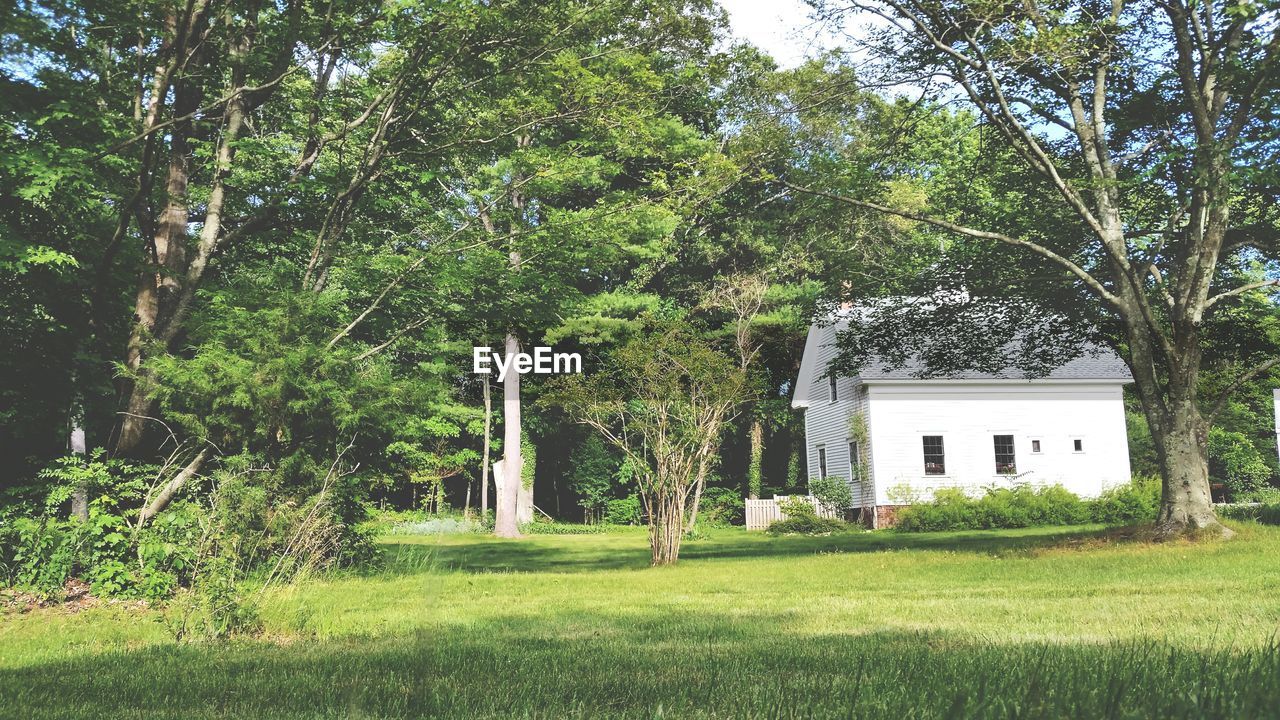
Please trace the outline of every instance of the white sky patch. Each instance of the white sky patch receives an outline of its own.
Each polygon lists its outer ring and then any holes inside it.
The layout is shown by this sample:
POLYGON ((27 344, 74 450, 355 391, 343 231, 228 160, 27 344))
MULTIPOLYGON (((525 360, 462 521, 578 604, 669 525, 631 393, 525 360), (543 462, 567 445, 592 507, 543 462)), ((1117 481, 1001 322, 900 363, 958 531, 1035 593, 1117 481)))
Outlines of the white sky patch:
POLYGON ((720 0, 720 4, 729 13, 731 34, 736 38, 750 43, 769 53, 782 68, 792 68, 825 50, 842 45, 839 40, 811 18, 812 9, 801 0, 720 0))

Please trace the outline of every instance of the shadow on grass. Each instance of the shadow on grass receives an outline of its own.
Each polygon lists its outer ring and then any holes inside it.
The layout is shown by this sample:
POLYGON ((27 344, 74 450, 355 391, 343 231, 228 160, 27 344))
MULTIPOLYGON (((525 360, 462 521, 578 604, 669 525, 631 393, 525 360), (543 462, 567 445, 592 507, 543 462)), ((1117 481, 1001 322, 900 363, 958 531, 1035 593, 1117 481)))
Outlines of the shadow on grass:
POLYGON ((549 718, 731 717, 736 718, 918 717, 1151 718, 1271 717, 1280 701, 1280 655, 1275 648, 1201 651, 1153 641, 1104 644, 986 643, 939 633, 797 634, 786 631, 786 617, 766 614, 738 617, 672 612, 653 605, 597 614, 541 608, 536 615, 514 614, 459 631, 279 644, 245 641, 216 645, 181 645, 99 655, 0 672, 0 716, 32 718, 312 718, 316 717, 549 718))
MULTIPOLYGON (((979 531, 940 533, 853 532, 820 537, 778 536, 738 531, 713 531, 709 539, 687 540, 681 548, 680 562, 686 565, 706 560, 812 556, 818 554, 861 553, 914 550, 937 550, 993 555, 1030 553, 1057 548, 1080 547, 1141 540, 1118 529, 1063 528, 1010 531, 979 531)), ((385 547, 387 554, 386 572, 402 574, 420 572, 427 567, 476 573, 499 572, 542 572, 571 573, 644 569, 650 567, 646 535, 639 533, 612 535, 562 536, 534 536, 516 541, 471 537, 438 544, 388 540, 385 547)))

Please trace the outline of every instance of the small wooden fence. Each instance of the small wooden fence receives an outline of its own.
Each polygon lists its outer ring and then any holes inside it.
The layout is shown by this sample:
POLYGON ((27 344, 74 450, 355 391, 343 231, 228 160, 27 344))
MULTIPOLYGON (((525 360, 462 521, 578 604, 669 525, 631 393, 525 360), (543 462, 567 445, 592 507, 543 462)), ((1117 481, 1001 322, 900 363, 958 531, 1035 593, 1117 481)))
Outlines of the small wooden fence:
MULTIPOLYGON (((766 528, 772 523, 786 518, 781 508, 782 503, 788 500, 790 496, 776 496, 770 499, 745 499, 746 526, 747 530, 762 530, 766 528)), ((822 517, 836 518, 837 514, 821 506, 813 496, 795 496, 808 502, 814 507, 817 514, 822 517)))

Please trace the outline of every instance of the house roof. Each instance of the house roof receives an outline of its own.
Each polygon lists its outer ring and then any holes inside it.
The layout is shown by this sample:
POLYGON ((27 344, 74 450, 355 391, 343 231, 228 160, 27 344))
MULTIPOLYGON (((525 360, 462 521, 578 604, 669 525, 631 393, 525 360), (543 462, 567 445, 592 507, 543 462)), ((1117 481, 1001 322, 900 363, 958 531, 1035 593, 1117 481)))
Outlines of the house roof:
MULTIPOLYGON (((918 358, 909 358, 901 365, 893 366, 876 358, 869 359, 856 377, 862 383, 891 382, 908 382, 931 383, 963 381, 1022 381, 1032 383, 1074 382, 1089 381, 1127 383, 1133 380, 1127 364, 1112 350, 1093 343, 1082 347, 1080 355, 1042 375, 1032 376, 1021 368, 1009 366, 993 373, 974 371, 964 371, 942 375, 930 375, 924 362, 918 358)), ((837 333, 848 328, 848 318, 833 323, 815 324, 810 327, 793 396, 792 407, 808 407, 810 393, 814 380, 824 374, 826 365, 837 353, 837 333)))

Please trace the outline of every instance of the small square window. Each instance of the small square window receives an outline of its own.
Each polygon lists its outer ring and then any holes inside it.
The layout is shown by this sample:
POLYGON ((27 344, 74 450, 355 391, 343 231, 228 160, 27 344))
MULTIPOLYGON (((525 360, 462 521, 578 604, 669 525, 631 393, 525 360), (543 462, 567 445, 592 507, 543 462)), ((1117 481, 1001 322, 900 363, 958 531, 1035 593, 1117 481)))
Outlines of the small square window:
POLYGON ((1080 438, 1073 438, 1073 452, 1080 453, 1084 451, 1083 446, 1083 440, 1080 438))
POLYGON ((1038 454, 1042 452, 1041 447, 1041 440, 1037 439, 1031 439, 1031 452, 1034 454, 1038 454))

